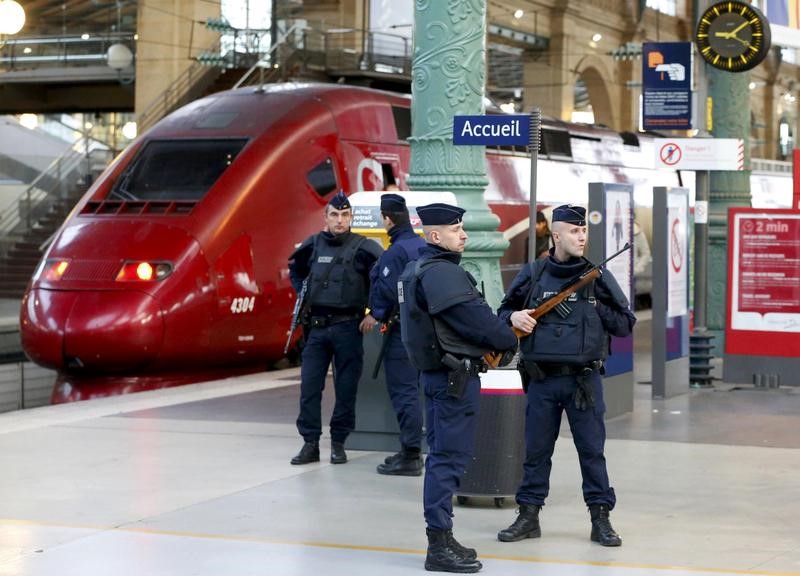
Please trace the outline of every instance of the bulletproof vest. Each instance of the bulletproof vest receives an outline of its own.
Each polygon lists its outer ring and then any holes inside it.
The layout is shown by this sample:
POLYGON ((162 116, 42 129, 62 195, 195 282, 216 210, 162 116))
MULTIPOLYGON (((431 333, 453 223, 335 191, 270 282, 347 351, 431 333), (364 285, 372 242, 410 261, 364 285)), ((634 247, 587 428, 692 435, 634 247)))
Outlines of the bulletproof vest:
MULTIPOLYGON (((605 359, 608 351, 608 336, 595 308, 594 287, 593 282, 569 297, 565 302, 570 312, 563 318, 555 309, 538 319, 537 324, 531 335, 520 340, 520 349, 525 359, 534 362, 566 364, 584 364, 597 360, 605 359)), ((559 292, 565 283, 565 279, 556 277, 549 273, 543 260, 533 262, 532 282, 533 288, 526 303, 526 308, 535 308, 538 303, 559 292)))
POLYGON ((435 370, 442 367, 441 359, 443 354, 439 347, 433 322, 427 311, 420 306, 417 296, 417 290, 421 275, 424 269, 437 264, 431 260, 416 260, 408 263, 399 278, 397 286, 400 315, 401 339, 412 365, 419 370, 435 370))
POLYGON ((345 309, 362 308, 366 307, 368 300, 368 281, 356 271, 354 264, 355 255, 362 243, 366 240, 363 236, 354 234, 342 245, 331 245, 324 236, 318 235, 315 242, 310 269, 311 283, 309 290, 311 306, 322 306, 345 309))
POLYGON ((440 368, 443 352, 448 352, 457 356, 479 358, 486 351, 465 341, 436 315, 457 304, 482 297, 476 287, 477 283, 472 276, 455 264, 434 260, 423 260, 409 263, 400 278, 398 285, 398 300, 400 304, 401 336, 412 364, 420 370, 431 370, 440 368), (420 306, 416 292, 420 283, 427 302, 427 310, 420 306))

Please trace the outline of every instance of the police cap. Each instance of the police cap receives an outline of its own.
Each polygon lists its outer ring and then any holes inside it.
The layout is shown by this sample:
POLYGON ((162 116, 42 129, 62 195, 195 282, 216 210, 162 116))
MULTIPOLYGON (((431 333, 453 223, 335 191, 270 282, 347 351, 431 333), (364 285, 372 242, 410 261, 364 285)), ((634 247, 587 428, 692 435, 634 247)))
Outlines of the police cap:
POLYGON ((435 203, 417 207, 416 211, 421 220, 423 225, 450 225, 460 223, 465 210, 459 207, 442 203, 435 203))
POLYGON ((402 212, 406 210, 406 202, 404 197, 398 194, 390 193, 386 193, 381 195, 380 211, 385 212, 402 212))
POLYGON ((346 195, 340 190, 336 195, 332 197, 328 204, 330 206, 337 210, 344 210, 351 209, 351 205, 346 195))
POLYGON ((585 217, 586 213, 586 209, 580 206, 574 206, 570 204, 565 204, 554 209, 552 219, 553 222, 564 222, 579 226, 585 226, 586 222, 585 217))

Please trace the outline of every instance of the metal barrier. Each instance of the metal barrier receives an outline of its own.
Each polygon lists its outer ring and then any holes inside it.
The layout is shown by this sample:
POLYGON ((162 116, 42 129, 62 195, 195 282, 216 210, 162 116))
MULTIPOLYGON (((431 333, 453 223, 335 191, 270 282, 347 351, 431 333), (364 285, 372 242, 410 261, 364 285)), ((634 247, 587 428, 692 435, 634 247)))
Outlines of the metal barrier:
POLYGON ((30 362, 25 355, 21 347, 18 327, 12 328, 0 328, 0 412, 5 412, 50 404, 55 376, 55 372, 40 367, 30 362))

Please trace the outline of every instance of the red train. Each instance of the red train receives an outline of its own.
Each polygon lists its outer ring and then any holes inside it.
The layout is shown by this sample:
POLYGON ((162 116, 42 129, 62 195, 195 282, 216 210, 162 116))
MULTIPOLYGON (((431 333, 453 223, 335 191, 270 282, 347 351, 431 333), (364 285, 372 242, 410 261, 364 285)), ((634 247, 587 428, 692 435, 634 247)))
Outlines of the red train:
MULTIPOLYGON (((85 397, 101 390, 76 383, 107 384, 129 390, 199 380, 239 369, 262 368, 282 357, 294 299, 286 264, 295 244, 321 227, 323 207, 334 191, 378 190, 391 181, 405 188, 409 160, 410 100, 405 96, 348 86, 285 84, 223 92, 198 100, 165 118, 122 153, 80 201, 53 241, 29 286, 21 308, 21 332, 24 349, 35 362, 60 372, 62 385, 54 393, 55 401, 85 397)), ((652 150, 644 139, 634 143, 611 131, 548 122, 543 133, 538 196, 544 202, 584 201, 589 180, 630 181, 642 187, 677 184, 676 174, 652 171, 652 150)), ((523 150, 495 150, 487 152, 488 200, 502 221, 501 228, 513 242, 504 263, 524 260, 527 208, 528 159, 523 150)))

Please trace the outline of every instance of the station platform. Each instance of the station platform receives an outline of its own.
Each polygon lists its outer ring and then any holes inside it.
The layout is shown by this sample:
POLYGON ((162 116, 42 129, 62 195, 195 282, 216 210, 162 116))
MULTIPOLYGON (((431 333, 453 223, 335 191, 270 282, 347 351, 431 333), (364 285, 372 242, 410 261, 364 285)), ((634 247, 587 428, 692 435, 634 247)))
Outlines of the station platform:
MULTIPOLYGON (((0 414, 0 575, 31 576, 236 575, 406 575, 422 573, 426 543, 422 511, 422 478, 384 477, 374 471, 387 453, 348 451, 348 464, 328 464, 329 436, 322 437, 323 462, 299 467, 288 464, 302 443, 294 428, 299 390, 299 369, 295 368, 175 388, 0 414)), ((624 543, 621 548, 604 548, 589 541, 590 523, 581 495, 578 462, 566 425, 555 452, 550 497, 541 514, 542 538, 502 544, 495 535, 516 517, 513 501, 499 510, 489 498, 455 506, 455 534, 464 544, 477 548, 485 574, 556 576, 568 575, 800 574, 800 437, 797 433, 800 393, 797 389, 758 390, 718 383, 715 389, 697 390, 665 401, 650 400, 650 386, 636 384, 635 412, 608 421, 607 460, 619 502, 611 518, 624 543)), ((332 389, 325 391, 324 419, 332 410, 332 389)))

